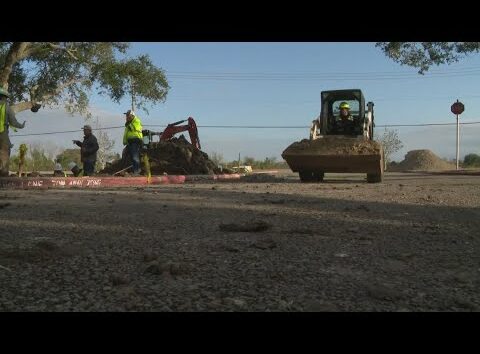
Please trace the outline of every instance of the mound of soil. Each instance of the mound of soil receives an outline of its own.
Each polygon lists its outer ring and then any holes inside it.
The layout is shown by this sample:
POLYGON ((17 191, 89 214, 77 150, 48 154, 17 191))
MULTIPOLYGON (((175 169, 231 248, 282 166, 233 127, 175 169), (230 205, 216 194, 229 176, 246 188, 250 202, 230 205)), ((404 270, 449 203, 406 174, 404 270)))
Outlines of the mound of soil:
POLYGON ((314 140, 306 139, 293 143, 285 149, 281 156, 294 154, 297 155, 342 155, 346 154, 361 155, 379 154, 381 150, 381 144, 375 141, 360 139, 356 139, 333 136, 327 136, 314 140))
MULTIPOLYGON (((147 155, 149 159, 151 175, 160 175, 164 174, 175 175, 213 174, 228 173, 229 171, 224 168, 222 172, 214 162, 210 160, 207 154, 197 149, 182 135, 180 137, 172 139, 168 141, 163 141, 155 143, 153 147, 147 150, 147 155)), ((127 157, 114 162, 98 173, 102 174, 113 174, 131 165, 131 163, 127 157)), ((145 173, 144 167, 142 162, 142 173, 145 173)))
POLYGON ((432 151, 424 149, 426 150, 414 150, 410 151, 405 155, 405 159, 399 163, 394 163, 390 164, 388 170, 391 171, 425 171, 446 170, 450 170, 455 168, 454 164, 448 162, 443 160, 436 155, 432 151))

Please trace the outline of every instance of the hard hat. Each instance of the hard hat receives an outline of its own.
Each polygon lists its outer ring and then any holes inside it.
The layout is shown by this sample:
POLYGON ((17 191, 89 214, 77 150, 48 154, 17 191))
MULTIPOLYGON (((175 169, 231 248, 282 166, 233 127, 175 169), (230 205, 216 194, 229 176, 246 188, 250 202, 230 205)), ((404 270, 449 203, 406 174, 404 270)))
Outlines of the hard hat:
POLYGON ((342 102, 339 107, 341 109, 350 109, 350 107, 348 103, 346 102, 342 102))
POLYGON ((0 87, 0 95, 7 96, 5 97, 10 97, 10 94, 4 89, 0 87))
POLYGON ((92 129, 90 125, 84 125, 82 129, 86 130, 90 130, 91 132, 92 129))
POLYGON ((122 113, 125 115, 130 115, 135 116, 135 112, 132 110, 127 110, 129 111, 122 113))

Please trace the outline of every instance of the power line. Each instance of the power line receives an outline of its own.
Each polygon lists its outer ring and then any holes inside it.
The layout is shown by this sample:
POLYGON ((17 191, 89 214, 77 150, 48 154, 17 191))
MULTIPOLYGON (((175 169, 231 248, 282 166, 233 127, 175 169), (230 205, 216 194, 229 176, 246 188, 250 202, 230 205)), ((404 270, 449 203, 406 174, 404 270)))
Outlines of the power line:
MULTIPOLYGON (((19 134, 11 135, 11 137, 24 136, 29 136, 48 135, 54 134, 73 133, 77 133, 83 131, 82 129, 79 129, 75 130, 64 131, 50 132, 37 133, 23 134, 19 134)), ((111 127, 97 128, 93 130, 105 130, 112 129, 123 128, 126 126, 114 126, 116 127, 111 127)))
MULTIPOLYGON (((167 73, 173 75, 208 75, 212 76, 214 75, 249 76, 268 75, 272 76, 291 75, 315 75, 336 76, 334 77, 349 75, 364 75, 368 76, 377 75, 418 75, 418 72, 404 71, 379 71, 347 72, 344 71, 340 72, 299 71, 277 72, 243 72, 213 71, 166 71, 167 73)), ((436 74, 465 73, 474 72, 480 70, 479 66, 475 66, 471 67, 468 67, 456 69, 450 69, 447 71, 435 69, 432 69, 427 72, 428 75, 436 74)))
POLYGON ((300 77, 304 76, 335 77, 335 78, 344 76, 364 76, 368 77, 377 76, 407 76, 424 77, 434 75, 443 75, 467 73, 474 73, 480 71, 480 66, 445 71, 439 70, 429 70, 425 75, 420 75, 416 72, 402 72, 396 71, 378 72, 325 72, 305 71, 273 72, 209 72, 187 71, 183 72, 167 71, 170 76, 192 76, 223 77, 256 77, 260 76, 273 77, 300 77))
POLYGON ((432 70, 423 75, 417 73, 405 72, 373 72, 347 73, 343 72, 339 73, 303 72, 293 72, 283 73, 273 72, 269 73, 265 72, 176 72, 168 72, 169 78, 200 80, 235 80, 239 81, 252 80, 256 81, 263 80, 293 80, 297 81, 314 80, 338 80, 342 81, 347 80, 394 80, 441 77, 456 77, 480 75, 480 68, 474 67, 462 69, 446 71, 446 72, 432 70))
MULTIPOLYGON (((425 97, 419 96, 399 96, 388 98, 376 98, 374 102, 385 101, 414 101, 437 100, 448 100, 452 99, 452 95, 448 96, 429 96, 425 97)), ((230 98, 197 97, 178 96, 180 97, 176 97, 170 98, 170 101, 211 101, 230 102, 235 101, 236 103, 239 99, 234 97, 230 98)), ((262 106, 263 104, 270 105, 277 105, 284 104, 293 105, 317 103, 317 104, 321 103, 319 99, 315 100, 308 100, 292 102, 288 102, 284 101, 280 102, 276 101, 262 101, 262 106)), ((480 95, 476 94, 461 94, 457 95, 453 95, 456 97, 469 98, 476 98, 480 97, 480 95)))
POLYGON ((473 74, 466 74, 446 75, 442 76, 408 77, 364 77, 366 78, 346 77, 327 78, 319 77, 297 78, 294 77, 290 78, 274 78, 268 77, 262 78, 256 77, 244 78, 222 77, 179 77, 169 76, 176 79, 199 80, 226 81, 291 81, 295 82, 316 81, 379 81, 408 80, 420 78, 424 79, 439 78, 465 77, 466 76, 476 76, 480 75, 480 72, 473 74))
MULTIPOLYGON (((390 125, 375 125, 375 127, 406 127, 425 126, 441 126, 456 125, 456 123, 427 123, 423 124, 409 124, 411 125, 406 124, 402 125, 403 124, 394 125, 396 124, 390 125)), ((475 121, 477 122, 461 122, 458 124, 462 125, 479 124, 480 124, 480 121, 475 121)))
MULTIPOLYGON (((307 129, 311 126, 247 126, 225 125, 198 125, 198 128, 207 128, 250 129, 307 129)), ((397 124, 375 125, 376 128, 401 127, 411 127, 434 126, 445 126, 456 125, 456 123, 423 123, 419 124, 397 124)), ((82 130, 70 130, 68 131, 46 132, 41 133, 21 134, 11 135, 11 137, 31 136, 46 135, 56 134, 71 133, 77 133, 82 130)), ((124 126, 115 126, 113 127, 98 128, 94 130, 102 130, 124 128, 124 126)), ((460 125, 465 125, 480 124, 480 121, 476 121, 472 122, 460 122, 460 125)), ((144 127, 165 127, 168 125, 144 125, 144 127)))

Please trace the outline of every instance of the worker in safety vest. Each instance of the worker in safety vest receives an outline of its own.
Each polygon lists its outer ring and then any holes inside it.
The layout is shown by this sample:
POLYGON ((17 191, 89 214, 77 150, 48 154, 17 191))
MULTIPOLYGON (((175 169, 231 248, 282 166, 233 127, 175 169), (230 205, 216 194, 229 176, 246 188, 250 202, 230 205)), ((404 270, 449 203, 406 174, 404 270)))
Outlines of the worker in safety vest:
POLYGON ((127 151, 132 161, 133 173, 135 175, 139 175, 141 171, 140 162, 140 153, 143 143, 142 124, 139 118, 132 110, 129 110, 123 114, 127 115, 126 116, 125 129, 123 137, 123 145, 126 145, 127 151))

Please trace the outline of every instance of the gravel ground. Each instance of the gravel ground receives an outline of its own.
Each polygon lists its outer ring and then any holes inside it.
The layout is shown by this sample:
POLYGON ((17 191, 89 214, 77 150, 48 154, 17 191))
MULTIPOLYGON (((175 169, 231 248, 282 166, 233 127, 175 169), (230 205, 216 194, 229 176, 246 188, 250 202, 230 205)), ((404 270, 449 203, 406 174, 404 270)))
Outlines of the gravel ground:
POLYGON ((0 190, 0 311, 480 311, 480 178, 476 176, 444 176, 420 174, 387 173, 384 184, 367 184, 361 175, 327 175, 324 184, 301 184, 293 174, 286 173, 274 177, 265 175, 236 182, 207 182, 139 188, 64 190, 0 190))

